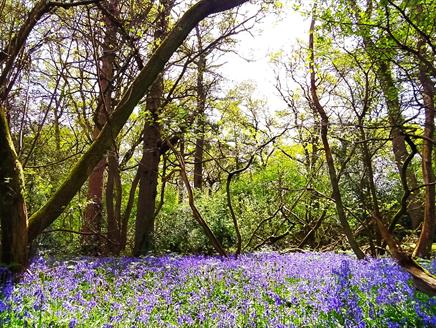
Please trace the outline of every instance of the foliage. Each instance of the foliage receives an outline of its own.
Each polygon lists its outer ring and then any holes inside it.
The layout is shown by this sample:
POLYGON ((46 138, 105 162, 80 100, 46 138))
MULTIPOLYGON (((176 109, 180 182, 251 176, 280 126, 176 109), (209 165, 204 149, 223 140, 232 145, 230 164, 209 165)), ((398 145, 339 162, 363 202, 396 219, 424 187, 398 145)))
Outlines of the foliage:
MULTIPOLYGON (((208 241, 201 228, 196 221, 192 218, 191 210, 187 204, 179 203, 177 199, 177 190, 167 187, 166 194, 166 201, 160 214, 157 219, 155 236, 156 240, 155 250, 159 253, 166 252, 185 253, 200 253, 213 254, 214 250, 208 241)), ((228 248, 232 246, 234 242, 233 231, 231 224, 230 218, 226 210, 225 196, 221 193, 212 196, 204 195, 197 200, 197 206, 213 231, 224 247, 228 248)))

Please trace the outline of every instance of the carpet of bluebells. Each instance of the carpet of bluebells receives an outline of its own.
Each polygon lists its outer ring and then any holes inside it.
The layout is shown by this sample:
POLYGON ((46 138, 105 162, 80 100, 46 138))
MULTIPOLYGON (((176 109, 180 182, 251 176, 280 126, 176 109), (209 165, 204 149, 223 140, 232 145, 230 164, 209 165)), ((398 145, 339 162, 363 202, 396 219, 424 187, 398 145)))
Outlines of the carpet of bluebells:
MULTIPOLYGON (((282 255, 274 253, 259 253, 227 259, 217 257, 195 256, 175 256, 132 258, 84 258, 60 261, 41 257, 35 259, 18 284, 12 284, 9 280, 3 287, 0 299, 0 327, 6 327, 350 327, 436 327, 436 297, 431 298, 414 290, 408 275, 389 259, 373 259, 358 261, 349 256, 330 253, 315 253, 282 255)), ((429 269, 435 273, 436 261, 432 262, 429 269)))

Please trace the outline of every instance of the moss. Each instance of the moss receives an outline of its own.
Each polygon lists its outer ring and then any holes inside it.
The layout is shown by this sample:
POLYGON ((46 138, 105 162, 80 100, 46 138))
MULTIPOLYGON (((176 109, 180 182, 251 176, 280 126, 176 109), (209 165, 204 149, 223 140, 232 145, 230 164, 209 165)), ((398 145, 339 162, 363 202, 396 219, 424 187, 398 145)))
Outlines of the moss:
POLYGON ((21 164, 18 159, 12 140, 10 133, 6 116, 6 112, 4 108, 0 108, 0 143, 2 146, 0 149, 0 212, 2 249, 1 260, 10 266, 14 262, 13 269, 19 271, 26 264, 27 258, 27 218, 26 207, 24 201, 24 177, 21 164))

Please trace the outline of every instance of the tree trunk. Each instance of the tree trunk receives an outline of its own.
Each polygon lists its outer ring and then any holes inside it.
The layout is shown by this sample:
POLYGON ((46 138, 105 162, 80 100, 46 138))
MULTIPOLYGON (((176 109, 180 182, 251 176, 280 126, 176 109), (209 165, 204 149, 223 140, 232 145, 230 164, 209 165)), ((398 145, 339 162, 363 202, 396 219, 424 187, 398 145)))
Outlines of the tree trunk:
POLYGON ((60 153, 61 148, 61 144, 60 125, 60 115, 58 107, 58 104, 56 104, 56 106, 54 109, 54 124, 55 136, 55 140, 56 152, 59 153, 60 153))
MULTIPOLYGON (((405 137, 402 128, 403 122, 404 120, 402 116, 401 111, 398 93, 398 89, 395 85, 390 68, 388 64, 378 59, 378 63, 379 67, 376 72, 385 100, 388 111, 388 116, 391 127, 392 148, 397 166, 399 172, 401 171, 408 154, 405 142, 405 137)), ((411 220, 412 228, 417 228, 422 221, 423 216, 422 209, 422 202, 419 193, 411 193, 410 200, 408 207, 408 213, 411 220)), ((418 185, 417 179, 413 169, 409 168, 406 175, 408 184, 411 190, 415 189, 418 185)))
MULTIPOLYGON (((163 74, 160 74, 151 87, 146 100, 146 116, 144 125, 143 140, 143 154, 138 168, 139 174, 139 188, 137 210, 135 229, 135 243, 133 253, 134 256, 144 255, 153 249, 154 245, 154 238, 155 214, 157 190, 159 173, 160 154, 160 150, 162 142, 160 132, 159 115, 161 108, 163 93, 163 74)), ((157 21, 157 26, 154 35, 155 43, 159 43, 165 36, 168 32, 168 26, 170 14, 174 1, 172 0, 167 0, 162 2, 162 8, 157 21)))
POLYGON ((139 172, 137 172, 131 184, 131 187, 129 193, 128 201, 123 213, 121 221, 120 247, 121 251, 125 250, 127 243, 128 223, 130 216, 134 203, 136 190, 139 182, 140 177, 139 176, 139 172))
MULTIPOLYGON (((434 84, 429 74, 424 65, 420 65, 419 78, 422 88, 422 96, 425 113, 424 137, 422 155, 422 170, 425 187, 424 218, 420 236, 413 254, 414 256, 423 257, 428 257, 431 255, 431 251, 436 223, 435 210, 435 176, 433 170, 432 156, 433 148, 433 142, 435 127, 435 115, 434 96, 435 92, 434 88, 434 84)), ((423 48, 423 43, 422 39, 418 48, 423 48)))
POLYGON ((194 155, 194 188, 201 190, 203 185, 203 159, 205 140, 205 118, 206 96, 206 92, 204 82, 204 75, 206 68, 206 55, 204 52, 201 37, 198 26, 196 29, 199 51, 200 53, 197 64, 197 127, 197 136, 194 155))
POLYGON ((22 168, 17 156, 10 133, 5 109, 0 106, 0 213, 1 235, 1 262, 9 265, 11 270, 18 272, 22 270, 27 262, 27 213, 24 198, 24 181, 22 168))
POLYGON ((203 19, 209 15, 230 9, 249 1, 247 0, 201 0, 187 11, 172 29, 170 33, 160 45, 123 95, 122 98, 110 117, 110 124, 106 123, 98 137, 82 156, 61 185, 45 205, 29 218, 29 240, 33 240, 61 214, 74 196, 79 190, 93 169, 113 143, 112 140, 117 136, 128 119, 133 110, 146 93, 156 78, 161 72, 172 55, 183 42, 193 28, 203 19))
MULTIPOLYGON (((382 220, 382 215, 380 210, 377 192, 374 176, 371 153, 367 141, 367 137, 364 128, 363 116, 365 115, 366 109, 360 118, 359 116, 359 129, 361 140, 364 140, 362 147, 363 163, 366 169, 367 181, 370 193, 372 204, 372 208, 373 216, 377 217, 380 220, 382 220)), ((381 237, 377 228, 375 232, 376 236, 376 240, 378 244, 381 244, 381 237)), ((365 103, 367 103, 368 99, 365 99, 365 103)))
POLYGON ((242 236, 240 230, 239 224, 235 213, 233 207, 232 203, 231 186, 232 178, 248 169, 251 165, 254 159, 254 155, 252 155, 247 163, 244 167, 228 173, 226 181, 226 196, 227 204, 232 220, 235 229, 236 237, 236 246, 235 255, 237 256, 241 253, 242 245, 242 236))
MULTIPOLYGON (((184 183, 183 181, 182 174, 180 174, 177 181, 178 200, 178 204, 182 204, 184 200, 184 183)), ((183 135, 179 143, 179 153, 182 159, 183 158, 184 160, 185 156, 185 141, 183 135)))
MULTIPOLYGON (((87 253, 96 254, 101 250, 101 230, 103 218, 103 203, 102 199, 104 180, 104 173, 106 165, 106 159, 102 159, 93 170, 88 180, 88 189, 87 196, 88 204, 85 210, 84 214, 82 230, 82 246, 87 253)), ((94 117, 95 124, 93 134, 94 141, 98 137, 112 110, 112 101, 111 97, 112 89, 112 81, 114 74, 114 67, 115 57, 114 50, 116 47, 116 28, 113 24, 112 20, 106 16, 102 19, 106 27, 102 44, 103 52, 98 73, 98 80, 100 92, 100 97, 94 117)), ((116 2, 112 0, 108 5, 112 13, 117 12, 116 2)))
POLYGON ((160 127, 158 121, 158 117, 161 101, 163 84, 162 77, 159 77, 153 85, 148 98, 146 107, 148 112, 154 117, 147 120, 144 127, 143 154, 138 168, 140 177, 136 220, 135 229, 135 243, 133 255, 135 256, 144 255, 153 248, 153 240, 156 202, 157 190, 159 173, 160 151, 161 140, 160 131, 160 127))
MULTIPOLYGON (((84 214, 83 221, 81 229, 82 235, 81 243, 82 249, 85 253, 96 255, 100 250, 100 239, 102 223, 103 219, 102 212, 103 207, 102 200, 103 187, 105 166, 106 166, 106 160, 100 160, 96 167, 93 170, 88 179, 88 184, 87 199, 88 203, 85 209, 84 214)), ((95 137, 99 135, 94 133, 95 137)))
MULTIPOLYGON (((392 141, 392 148, 397 168, 400 173, 409 154, 406 147, 405 136, 402 128, 404 120, 401 111, 398 88, 395 84, 392 74, 391 68, 386 54, 380 55, 380 49, 378 49, 371 38, 369 27, 362 23, 359 27, 362 36, 365 49, 368 55, 375 64, 375 73, 381 88, 388 112, 388 117, 391 128, 390 136, 392 141)), ((415 192, 410 195, 410 201, 408 205, 407 211, 411 220, 412 228, 417 228, 422 221, 423 216, 422 209, 422 203, 419 193, 415 192)), ((371 1, 368 2, 368 7, 367 12, 362 13, 356 4, 356 1, 348 1, 353 10, 357 21, 360 22, 361 18, 361 14, 371 15, 372 7, 371 1)), ((410 189, 413 190, 418 186, 417 178, 412 168, 408 168, 406 173, 407 183, 410 189)))
POLYGON ((122 195, 122 185, 119 167, 118 157, 115 151, 110 151, 107 157, 108 167, 108 171, 106 189, 106 198, 107 230, 106 249, 109 254, 115 255, 119 255, 124 246, 123 239, 121 211, 122 195))
POLYGON ((329 119, 323 107, 320 103, 317 94, 316 77, 314 59, 315 59, 314 46, 314 37, 315 19, 312 18, 310 29, 309 44, 309 55, 310 87, 312 106, 321 118, 321 139, 323 144, 332 190, 332 196, 335 201, 336 208, 338 217, 344 233, 346 236, 351 247, 357 258, 361 259, 365 257, 364 253, 360 249, 354 237, 346 216, 343 204, 333 157, 331 151, 328 139, 328 131, 329 119))

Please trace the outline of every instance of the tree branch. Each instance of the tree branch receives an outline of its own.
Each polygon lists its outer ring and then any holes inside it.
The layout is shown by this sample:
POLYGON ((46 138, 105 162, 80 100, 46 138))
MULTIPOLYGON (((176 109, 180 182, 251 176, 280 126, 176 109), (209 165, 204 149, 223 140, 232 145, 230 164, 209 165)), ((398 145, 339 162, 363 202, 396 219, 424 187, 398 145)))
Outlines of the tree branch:
POLYGON ((109 120, 105 125, 97 138, 71 171, 60 187, 44 206, 31 216, 29 220, 29 240, 33 240, 36 236, 53 222, 65 209, 73 197, 80 189, 92 170, 112 144, 112 140, 118 135, 135 107, 148 91, 149 88, 170 58, 192 30, 198 23, 209 15, 235 7, 244 3, 249 0, 201 0, 184 14, 175 25, 172 30, 152 55, 148 62, 125 92, 120 102, 114 110, 109 120))

